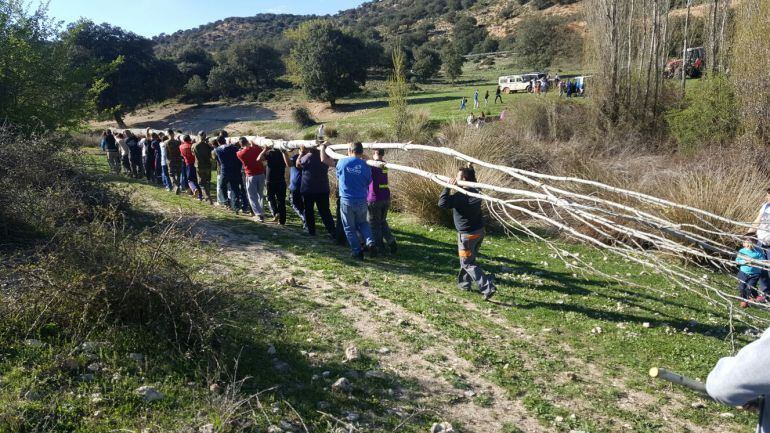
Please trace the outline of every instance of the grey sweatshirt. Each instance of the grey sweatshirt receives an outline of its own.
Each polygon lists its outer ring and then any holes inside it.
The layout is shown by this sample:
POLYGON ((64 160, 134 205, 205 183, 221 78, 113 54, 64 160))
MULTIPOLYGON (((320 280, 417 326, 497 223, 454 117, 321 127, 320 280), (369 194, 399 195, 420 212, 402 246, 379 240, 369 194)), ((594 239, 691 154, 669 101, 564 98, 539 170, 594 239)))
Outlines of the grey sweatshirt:
MULTIPOLYGON (((724 404, 732 406, 740 406, 763 396, 770 394, 770 345, 770 327, 759 339, 745 346, 735 356, 721 358, 707 378, 706 386, 708 394, 716 400, 724 404)), ((770 418, 767 414, 769 400, 765 398, 761 408, 759 421, 756 433, 770 433, 770 418)))

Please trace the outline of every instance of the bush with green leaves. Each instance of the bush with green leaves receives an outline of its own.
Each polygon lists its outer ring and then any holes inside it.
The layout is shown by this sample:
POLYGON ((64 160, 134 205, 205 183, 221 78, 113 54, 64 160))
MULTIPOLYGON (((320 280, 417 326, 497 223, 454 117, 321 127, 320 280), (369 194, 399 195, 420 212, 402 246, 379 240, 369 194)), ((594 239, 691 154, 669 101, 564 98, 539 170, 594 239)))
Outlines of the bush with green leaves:
POLYGON ((725 75, 714 75, 707 78, 702 79, 699 86, 690 86, 685 99, 683 108, 672 109, 665 115, 672 135, 682 151, 692 151, 710 144, 725 144, 734 138, 739 124, 738 108, 733 86, 725 75))
POLYGON ((302 106, 292 110, 291 116, 293 121, 298 127, 303 128, 311 126, 316 124, 316 123, 307 107, 302 106))
POLYGON ((210 98, 210 94, 208 86, 205 80, 198 75, 194 75, 187 83, 184 88, 182 100, 188 102, 197 103, 201 103, 206 101, 210 98))
POLYGON ((441 67, 441 59, 438 52, 425 46, 422 46, 413 51, 414 59, 412 66, 412 71, 418 82, 425 82, 434 77, 439 71, 441 67))

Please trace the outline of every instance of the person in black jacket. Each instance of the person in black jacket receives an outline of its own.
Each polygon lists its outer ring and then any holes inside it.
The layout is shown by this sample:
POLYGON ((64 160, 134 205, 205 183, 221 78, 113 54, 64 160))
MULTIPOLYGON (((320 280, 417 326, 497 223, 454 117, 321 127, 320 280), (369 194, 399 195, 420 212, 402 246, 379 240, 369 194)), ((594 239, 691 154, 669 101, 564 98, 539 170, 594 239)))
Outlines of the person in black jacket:
MULTIPOLYGON (((497 290, 491 277, 485 274, 476 261, 480 247, 485 236, 484 225, 481 208, 482 200, 460 192, 451 193, 451 188, 445 188, 439 198, 438 207, 446 209, 452 209, 454 223, 458 233, 458 250, 460 261, 460 269, 458 277, 458 287, 469 292, 472 288, 472 283, 476 283, 485 300, 489 300, 497 290)), ((457 172, 456 178, 449 181, 450 185, 457 185, 460 181, 476 182, 475 172, 473 168, 463 168, 457 172)), ((468 193, 476 193, 479 191, 471 187, 463 187, 468 193)))

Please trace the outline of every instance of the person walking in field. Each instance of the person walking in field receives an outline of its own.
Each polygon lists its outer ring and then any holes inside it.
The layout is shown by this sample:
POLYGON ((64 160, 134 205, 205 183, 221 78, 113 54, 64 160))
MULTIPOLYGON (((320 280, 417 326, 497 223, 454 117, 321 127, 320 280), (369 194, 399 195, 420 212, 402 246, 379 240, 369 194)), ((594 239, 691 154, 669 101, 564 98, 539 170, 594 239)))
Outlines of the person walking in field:
POLYGON ((213 205, 213 199, 211 193, 212 152, 212 148, 205 134, 199 134, 199 141, 191 148, 195 157, 197 174, 200 187, 205 195, 205 199, 211 204, 213 205))
POLYGON ((488 88, 485 93, 484 99, 485 107, 489 106, 488 105, 488 102, 490 94, 488 88))
POLYGON ((464 97, 462 97, 460 103, 460 110, 462 111, 466 109, 467 99, 464 97))
MULTIPOLYGON (((386 242, 391 254, 395 254, 397 250, 396 240, 391 231, 387 219, 387 215, 390 208, 391 200, 391 192, 389 186, 388 173, 388 169, 383 167, 372 166, 371 169, 372 174, 367 197, 368 207, 368 212, 367 216, 369 224, 371 228, 375 244, 379 251, 385 251, 386 242)), ((376 161, 384 163, 385 149, 376 149, 372 158, 376 161)))
POLYGON ((110 169, 112 171, 116 174, 120 174, 120 150, 116 140, 111 130, 108 129, 104 131, 101 146, 102 150, 107 153, 107 158, 110 169))
POLYGON ((153 140, 153 136, 157 139, 157 134, 149 132, 149 128, 145 136, 142 140, 143 168, 144 175, 146 180, 151 183, 155 183, 155 153, 152 146, 153 140))
POLYGON ((179 148, 181 144, 175 137, 175 132, 171 129, 167 129, 167 135, 168 139, 165 141, 166 149, 166 160, 168 169, 171 188, 178 196, 182 191, 180 182, 182 167, 182 157, 179 148))
MULTIPOLYGON (((477 259, 481 245, 485 235, 484 225, 481 208, 482 200, 477 197, 472 197, 463 192, 453 192, 448 187, 443 190, 439 198, 438 207, 445 209, 452 209, 454 224, 458 232, 458 252, 460 260, 460 270, 458 276, 458 286, 463 290, 470 291, 474 282, 482 294, 485 300, 489 300, 495 293, 496 289, 492 278, 487 275, 477 263, 477 259)), ((476 182, 475 170, 471 167, 459 169, 454 179, 450 179, 449 184, 455 186, 462 182, 476 182)), ((461 187, 469 193, 478 193, 477 189, 470 187, 461 187)))
POLYGON ((497 86, 496 90, 496 94, 494 102, 496 104, 498 100, 499 100, 502 105, 503 101, 501 96, 502 90, 500 86, 497 86))
POLYGON ((125 133, 126 137, 125 142, 129 150, 129 155, 130 175, 134 178, 139 178, 142 171, 142 150, 139 144, 139 139, 130 130, 126 130, 125 133))
POLYGON ((323 163, 321 153, 316 149, 307 149, 302 147, 303 156, 297 159, 296 167, 300 169, 302 174, 300 189, 303 199, 305 218, 305 223, 307 227, 307 233, 312 236, 316 236, 316 225, 314 208, 317 208, 327 232, 331 239, 335 239, 335 226, 334 219, 330 210, 329 198, 330 190, 328 178, 328 166, 323 163))
POLYGON ((229 195, 229 203, 232 209, 236 214, 240 211, 246 212, 249 206, 243 185, 243 180, 242 175, 243 165, 237 155, 240 149, 239 144, 227 144, 227 138, 220 135, 219 140, 220 144, 216 149, 215 154, 217 162, 222 180, 220 184, 222 189, 224 189, 226 199, 229 195))
MULTIPOLYGON (((336 165, 336 173, 338 181, 342 222, 345 234, 351 249, 351 256, 360 260, 364 260, 364 253, 358 236, 359 232, 370 251, 370 256, 375 257, 378 253, 367 216, 367 199, 372 176, 371 170, 363 158, 363 145, 359 141, 350 145, 348 151, 348 157, 341 159, 336 165)), ((325 155, 323 146, 320 151, 325 155)))
POLYGON ((289 164, 288 155, 281 150, 274 148, 264 152, 260 156, 260 161, 266 161, 266 177, 267 199, 273 218, 273 222, 277 222, 281 225, 285 225, 286 221, 286 192, 287 186, 285 176, 286 168, 289 164))
POLYGON ((298 167, 297 161, 305 154, 302 149, 290 158, 287 165, 290 169, 289 182, 289 201, 290 205, 302 222, 304 231, 308 229, 305 220, 305 209, 301 191, 302 169, 298 167))
POLYGON ((252 143, 244 137, 239 139, 241 146, 241 150, 237 152, 238 159, 242 162, 245 174, 245 190, 255 219, 260 222, 264 222, 263 206, 264 202, 265 172, 264 158, 259 158, 266 150, 252 143))
POLYGON ((130 175, 131 171, 130 160, 130 150, 126 143, 126 136, 122 133, 117 133, 117 143, 120 153, 120 157, 122 169, 123 172, 130 175))
POLYGON ((202 192, 197 180, 196 162, 196 158, 192 148, 193 148, 192 138, 188 135, 185 135, 179 149, 184 162, 183 170, 185 171, 185 177, 187 181, 187 185, 192 193, 193 197, 197 196, 199 201, 203 200, 202 192))
POLYGON ((474 105, 474 109, 478 109, 479 107, 479 93, 478 89, 476 89, 473 96, 474 105))

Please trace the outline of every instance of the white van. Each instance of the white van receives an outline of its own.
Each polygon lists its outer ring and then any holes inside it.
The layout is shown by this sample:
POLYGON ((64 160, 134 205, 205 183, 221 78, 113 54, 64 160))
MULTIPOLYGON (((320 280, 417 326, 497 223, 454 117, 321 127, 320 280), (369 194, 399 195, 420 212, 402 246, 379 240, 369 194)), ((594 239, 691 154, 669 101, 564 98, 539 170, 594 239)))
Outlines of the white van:
POLYGON ((519 92, 523 91, 528 93, 530 85, 530 79, 526 78, 522 75, 512 75, 508 76, 503 76, 499 77, 498 84, 502 92, 508 94, 508 93, 519 92))

